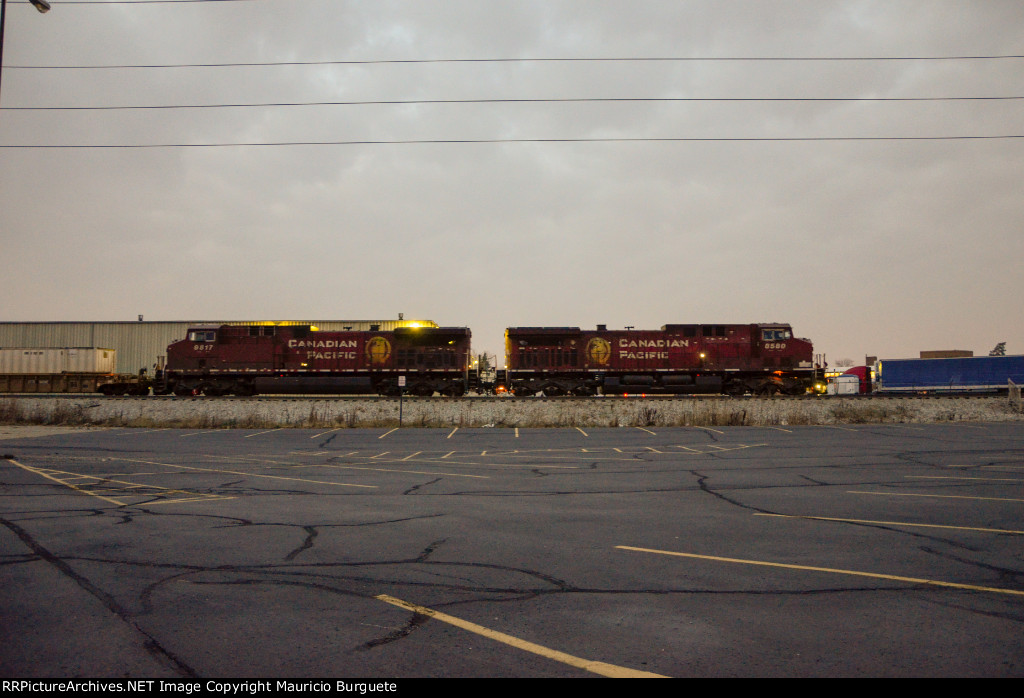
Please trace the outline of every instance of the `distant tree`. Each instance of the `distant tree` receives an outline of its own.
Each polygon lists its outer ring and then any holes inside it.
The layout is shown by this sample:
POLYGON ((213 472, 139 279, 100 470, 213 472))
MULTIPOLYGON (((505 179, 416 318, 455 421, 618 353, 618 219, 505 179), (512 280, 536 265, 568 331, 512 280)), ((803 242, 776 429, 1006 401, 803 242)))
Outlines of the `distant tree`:
POLYGON ((849 358, 843 358, 836 361, 836 366, 844 368, 847 367, 853 367, 854 363, 853 359, 849 358))
POLYGON ((488 371, 492 368, 489 355, 486 353, 477 355, 478 369, 482 374, 488 371))
POLYGON ((1006 342, 1000 342, 989 352, 989 356, 1006 356, 1006 342))

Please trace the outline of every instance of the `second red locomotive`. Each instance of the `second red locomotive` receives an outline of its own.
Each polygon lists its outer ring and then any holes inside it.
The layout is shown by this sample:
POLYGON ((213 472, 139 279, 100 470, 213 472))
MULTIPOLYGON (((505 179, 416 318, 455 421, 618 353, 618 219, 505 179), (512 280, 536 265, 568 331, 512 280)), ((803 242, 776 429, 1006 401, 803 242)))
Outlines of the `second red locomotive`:
POLYGON ((361 393, 432 395, 460 396, 465 393, 469 369, 471 332, 468 328, 404 327, 388 331, 355 331, 321 332, 308 325, 277 326, 271 325, 222 325, 190 328, 186 339, 172 343, 167 350, 167 363, 159 384, 159 392, 180 395, 330 394, 361 393))
POLYGON ((506 366, 509 389, 518 396, 542 393, 547 396, 650 393, 803 394, 814 379, 811 340, 795 338, 788 323, 718 325, 678 324, 665 325, 659 330, 609 330, 601 324, 594 330, 582 330, 577 327, 515 327, 506 330, 506 366))

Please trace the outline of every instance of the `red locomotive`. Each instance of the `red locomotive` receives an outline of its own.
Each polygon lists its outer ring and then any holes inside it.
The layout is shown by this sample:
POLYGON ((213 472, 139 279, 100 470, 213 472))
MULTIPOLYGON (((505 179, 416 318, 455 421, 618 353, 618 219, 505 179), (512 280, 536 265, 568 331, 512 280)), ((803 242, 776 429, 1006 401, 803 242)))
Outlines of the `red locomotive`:
POLYGON ((518 396, 542 393, 548 396, 641 393, 803 394, 814 378, 811 340, 795 338, 789 324, 772 323, 768 324, 719 325, 669 324, 658 330, 609 330, 602 324, 595 330, 582 330, 577 327, 545 328, 525 327, 506 329, 506 378, 510 390, 518 396))
POLYGON ((419 396, 430 396, 436 392, 448 396, 462 396, 465 392, 468 378, 471 334, 468 328, 405 327, 387 331, 355 331, 321 332, 308 325, 279 326, 267 325, 223 325, 190 328, 186 339, 171 343, 167 349, 167 361, 158 392, 180 395, 330 394, 363 393, 398 395, 400 391, 419 396))

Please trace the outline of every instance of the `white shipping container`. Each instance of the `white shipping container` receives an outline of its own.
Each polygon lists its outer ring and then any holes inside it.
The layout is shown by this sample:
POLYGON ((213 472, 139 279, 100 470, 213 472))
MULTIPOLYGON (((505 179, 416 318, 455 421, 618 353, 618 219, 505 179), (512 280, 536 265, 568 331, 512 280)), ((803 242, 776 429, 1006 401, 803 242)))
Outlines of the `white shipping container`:
POLYGON ((0 348, 0 374, 15 374, 114 373, 116 369, 116 353, 115 349, 86 347, 72 347, 68 348, 0 348))

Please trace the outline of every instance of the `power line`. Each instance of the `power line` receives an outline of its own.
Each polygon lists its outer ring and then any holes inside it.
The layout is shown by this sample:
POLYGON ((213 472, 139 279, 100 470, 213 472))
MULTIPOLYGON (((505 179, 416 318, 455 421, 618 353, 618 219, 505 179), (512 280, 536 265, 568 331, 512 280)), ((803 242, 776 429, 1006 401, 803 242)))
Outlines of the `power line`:
MULTIPOLYGON (((1024 59, 1024 55, 958 55, 954 56, 871 56, 849 57, 670 57, 561 57, 517 58, 461 58, 292 61, 160 64, 105 64, 83 65, 18 65, 4 66, 5 69, 38 70, 71 70, 202 68, 349 65, 362 66, 368 65, 492 63, 557 63, 642 62, 858 62, 881 61, 962 61, 1024 59)), ((148 0, 155 2, 234 1, 238 0, 148 0)))
POLYGON ((955 101, 1003 101, 1024 100, 1024 96, 952 96, 948 97, 646 97, 554 98, 494 98, 470 99, 383 100, 282 102, 202 104, 154 105, 66 106, 40 106, 0 107, 3 111, 84 111, 246 108, 330 106, 368 106, 375 105, 398 106, 480 104, 547 104, 570 103, 661 103, 694 102, 932 102, 955 101))
POLYGON ((63 7, 78 5, 95 5, 118 4, 159 4, 182 3, 211 2, 252 2, 257 0, 62 0, 59 4, 63 7))
POLYGON ((847 142, 888 141, 964 141, 1024 139, 1024 135, 960 136, 900 136, 824 137, 646 137, 546 138, 470 139, 419 139, 397 140, 305 141, 218 143, 108 144, 4 145, 0 145, 0 149, 153 149, 186 148, 261 147, 394 145, 417 145, 424 144, 445 145, 468 144, 519 144, 528 143, 545 144, 568 143, 647 143, 670 142, 847 142))

